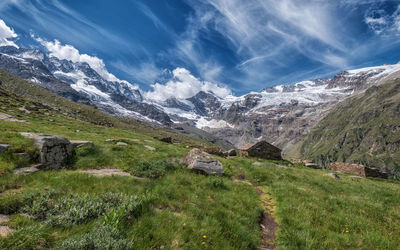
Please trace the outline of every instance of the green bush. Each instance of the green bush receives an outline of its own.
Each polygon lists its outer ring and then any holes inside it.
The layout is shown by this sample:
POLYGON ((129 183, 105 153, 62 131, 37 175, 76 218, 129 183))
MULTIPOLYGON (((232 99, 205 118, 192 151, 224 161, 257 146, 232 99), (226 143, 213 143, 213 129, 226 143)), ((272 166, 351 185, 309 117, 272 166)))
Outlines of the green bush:
POLYGON ((109 225, 103 224, 95 225, 95 226, 92 230, 76 238, 70 239, 63 241, 59 249, 70 249, 81 250, 94 249, 117 250, 128 249, 132 248, 132 241, 124 238, 118 229, 109 225))
POLYGON ((48 212, 48 221, 51 225, 70 226, 76 224, 81 224, 97 218, 104 214, 107 209, 108 204, 103 202, 100 198, 90 196, 86 194, 80 195, 72 195, 66 198, 62 198, 58 200, 56 204, 48 212))
POLYGON ((222 178, 212 177, 209 180, 209 184, 214 188, 227 189, 227 186, 225 184, 223 179, 222 178))
POLYGON ((53 200, 57 193, 55 191, 51 190, 44 193, 31 194, 23 199, 26 206, 22 208, 22 212, 27 213, 32 216, 36 219, 43 220, 47 218, 47 214, 50 209, 54 207, 54 200, 53 200))
POLYGON ((106 221, 116 220, 118 214, 122 214, 118 220, 136 218, 142 215, 145 211, 149 209, 153 198, 151 194, 147 193, 137 196, 131 196, 119 193, 109 193, 101 195, 97 197, 93 197, 87 194, 73 195, 65 197, 61 197, 54 201, 55 192, 50 191, 43 194, 38 195, 24 207, 23 207, 21 211, 27 213, 36 219, 44 221, 49 224, 55 226, 70 226, 72 225, 86 223, 91 220, 96 219, 106 214, 106 221))
POLYGON ((157 178, 165 175, 167 171, 173 170, 177 167, 173 164, 163 160, 150 162, 148 161, 143 160, 138 163, 138 164, 131 168, 131 173, 136 176, 152 178, 157 178))

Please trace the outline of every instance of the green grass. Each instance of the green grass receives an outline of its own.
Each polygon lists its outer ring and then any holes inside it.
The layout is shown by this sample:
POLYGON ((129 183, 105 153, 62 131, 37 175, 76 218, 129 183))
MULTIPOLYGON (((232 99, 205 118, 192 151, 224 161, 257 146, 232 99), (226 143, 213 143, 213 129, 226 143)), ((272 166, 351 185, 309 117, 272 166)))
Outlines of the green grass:
POLYGON ((256 249, 260 247, 261 237, 259 225, 262 208, 261 198, 250 182, 266 191, 265 197, 271 197, 275 206, 274 215, 280 226, 276 242, 279 249, 397 249, 400 242, 400 184, 389 180, 357 179, 342 174, 339 181, 323 175, 328 171, 309 169, 300 166, 281 168, 275 164, 291 166, 285 161, 276 162, 240 157, 228 159, 217 157, 224 165, 224 177, 210 177, 194 173, 176 163, 173 168, 167 162, 176 162, 189 151, 190 147, 208 145, 202 141, 178 135, 174 135, 179 144, 167 144, 152 138, 157 135, 169 133, 159 129, 150 129, 144 126, 138 129, 128 123, 111 127, 98 125, 94 122, 62 114, 52 108, 27 114, 18 113, 16 109, 32 101, 10 95, 2 95, 0 111, 28 121, 30 123, 20 123, 0 121, 0 143, 8 143, 12 145, 7 153, 0 156, 0 213, 13 215, 6 224, 18 230, 14 234, 0 240, 0 249, 25 249, 76 248, 78 242, 83 242, 85 246, 98 248, 130 246, 134 249, 194 249, 256 249), (72 139, 94 141, 94 147, 76 149, 76 158, 72 165, 59 171, 42 171, 27 176, 11 174, 12 169, 30 165, 12 154, 18 152, 26 152, 33 156, 38 153, 30 141, 19 136, 18 132, 33 132, 60 135, 72 139), (140 178, 117 176, 100 178, 79 172, 79 169, 117 168, 150 178, 140 178), (126 205, 116 206, 101 198, 105 195, 127 197, 131 206, 126 205), (133 197, 150 197, 145 206, 137 206, 133 197), (107 139, 119 139, 129 145, 117 146, 115 142, 106 142, 107 139), (34 216, 38 214, 44 215, 31 218, 22 216, 24 212, 34 216), (82 211, 77 208, 81 205, 91 207, 82 211), (256 161, 263 162, 261 166, 251 165, 256 161), (154 151, 146 149, 145 144, 154 147, 154 151))
MULTIPOLYGON (((341 180, 336 180, 324 175, 329 171, 309 169, 299 166, 285 169, 279 168, 268 162, 261 166, 254 166, 249 164, 248 160, 240 159, 240 166, 245 170, 247 178, 252 182, 265 188, 275 201, 276 207, 275 215, 280 225, 277 242, 280 249, 397 249, 400 245, 400 195, 400 186, 398 182, 375 179, 359 179, 351 178, 347 175, 341 175, 341 180)), ((228 160, 226 164, 233 166, 238 164, 237 160, 228 160)))

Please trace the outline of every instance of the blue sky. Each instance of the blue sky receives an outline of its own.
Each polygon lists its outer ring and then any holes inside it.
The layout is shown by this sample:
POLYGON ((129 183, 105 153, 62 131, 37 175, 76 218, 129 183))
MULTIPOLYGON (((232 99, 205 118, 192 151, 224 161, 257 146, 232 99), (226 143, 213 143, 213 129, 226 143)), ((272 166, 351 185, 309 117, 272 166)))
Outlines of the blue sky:
POLYGON ((0 18, 16 35, 7 39, 22 47, 39 47, 43 49, 63 50, 64 56, 69 56, 69 52, 85 56, 119 78, 137 84, 144 90, 148 90, 156 83, 164 83, 168 81, 176 68, 183 68, 196 78, 228 87, 236 94, 241 94, 251 91, 257 91, 273 85, 330 76, 342 70, 376 65, 397 63, 400 59, 400 1, 368 0, 168 0, 84 0, 1 0, 0 5, 0 18), (66 50, 64 45, 70 45, 66 50))

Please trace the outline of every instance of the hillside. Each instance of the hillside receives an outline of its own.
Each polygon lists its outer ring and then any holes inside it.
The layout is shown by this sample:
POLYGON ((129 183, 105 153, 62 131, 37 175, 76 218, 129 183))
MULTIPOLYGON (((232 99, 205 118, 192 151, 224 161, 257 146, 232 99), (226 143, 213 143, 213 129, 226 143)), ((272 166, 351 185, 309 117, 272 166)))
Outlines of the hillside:
POLYGON ((302 153, 305 158, 313 159, 320 163, 325 164, 330 161, 357 162, 376 167, 387 168, 398 171, 400 170, 400 88, 400 79, 395 80, 391 80, 382 85, 370 87, 364 94, 349 99, 338 105, 312 130, 303 144, 301 149, 302 153))
POLYGON ((327 175, 328 171, 311 169, 284 161, 273 161, 243 157, 226 158, 216 157, 223 165, 224 171, 222 178, 195 174, 178 161, 193 147, 207 145, 207 142, 129 121, 122 121, 87 106, 73 103, 3 72, 0 89, 0 113, 10 115, 21 122, 0 119, 0 143, 10 144, 9 150, 0 155, 0 230, 10 228, 14 231, 6 237, 0 237, 0 249, 86 249, 91 247, 98 249, 256 249, 275 246, 279 249, 340 249, 347 248, 394 249, 399 246, 400 222, 400 184, 389 180, 362 179, 340 174, 341 179, 334 179, 327 175), (26 159, 25 155, 34 156, 38 153, 31 140, 22 137, 18 132, 33 132, 64 136, 72 140, 88 140, 94 143, 93 147, 75 149, 76 157, 60 170, 42 170, 28 175, 14 174, 13 171, 34 164, 26 159), (110 168, 125 171, 123 176, 110 176, 98 177, 84 171, 110 168), (259 224, 276 233, 276 237, 266 242, 259 224), (164 143, 152 137, 167 134, 173 136, 174 144, 164 143), (271 222, 264 224, 262 213, 267 213, 280 225, 271 229, 271 222), (120 145, 110 139, 126 143, 120 145), (24 106, 29 112, 20 110, 24 106), (19 88, 11 88, 18 83, 19 88))

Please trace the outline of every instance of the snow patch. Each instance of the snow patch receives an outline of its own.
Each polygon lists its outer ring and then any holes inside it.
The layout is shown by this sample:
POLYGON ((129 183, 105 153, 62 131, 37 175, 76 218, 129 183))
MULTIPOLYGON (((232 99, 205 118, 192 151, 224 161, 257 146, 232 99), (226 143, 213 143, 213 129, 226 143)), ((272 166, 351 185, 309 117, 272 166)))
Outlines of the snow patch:
POLYGON ((77 91, 80 92, 84 93, 88 95, 94 99, 99 99, 110 100, 110 96, 96 88, 95 86, 86 84, 86 81, 84 80, 77 80, 75 84, 71 84, 70 86, 77 91))
POLYGON ((226 122, 227 121, 219 120, 212 119, 210 120, 205 119, 207 118, 202 117, 197 121, 196 126, 197 128, 202 129, 207 127, 210 128, 227 128, 227 127, 231 128, 235 127, 233 125, 226 122))

